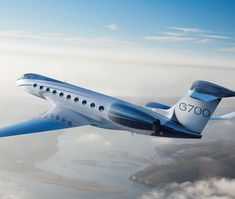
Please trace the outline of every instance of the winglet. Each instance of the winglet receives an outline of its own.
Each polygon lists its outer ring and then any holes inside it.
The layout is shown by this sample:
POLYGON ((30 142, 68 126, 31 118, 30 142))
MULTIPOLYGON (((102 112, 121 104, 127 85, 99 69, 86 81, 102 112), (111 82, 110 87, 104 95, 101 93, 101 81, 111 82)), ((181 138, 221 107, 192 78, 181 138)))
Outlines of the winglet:
POLYGON ((216 84, 210 82, 199 80, 193 83, 190 90, 192 90, 198 93, 203 94, 210 95, 218 98, 233 97, 235 96, 235 91, 231 90, 216 84))

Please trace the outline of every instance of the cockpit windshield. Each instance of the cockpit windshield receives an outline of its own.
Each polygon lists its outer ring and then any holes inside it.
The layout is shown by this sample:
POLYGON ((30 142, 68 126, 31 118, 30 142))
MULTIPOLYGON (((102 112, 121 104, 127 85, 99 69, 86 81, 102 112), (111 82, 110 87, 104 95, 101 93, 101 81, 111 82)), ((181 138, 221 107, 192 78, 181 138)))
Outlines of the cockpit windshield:
POLYGON ((64 82, 57 80, 51 78, 36 74, 30 73, 28 73, 23 75, 17 80, 27 79, 31 79, 38 80, 47 81, 60 83, 64 83, 64 82))
POLYGON ((22 75, 19 79, 18 77, 18 80, 25 79, 34 79, 33 76, 33 74, 26 74, 22 75))

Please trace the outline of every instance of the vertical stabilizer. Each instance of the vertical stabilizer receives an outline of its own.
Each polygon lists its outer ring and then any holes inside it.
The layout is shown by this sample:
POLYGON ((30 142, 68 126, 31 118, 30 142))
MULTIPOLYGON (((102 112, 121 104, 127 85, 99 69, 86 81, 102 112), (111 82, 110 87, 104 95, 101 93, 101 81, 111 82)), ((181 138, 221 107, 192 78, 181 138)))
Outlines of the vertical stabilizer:
POLYGON ((220 102, 222 98, 235 96, 235 92, 226 88, 209 82, 203 81, 196 81, 184 97, 180 99, 178 103, 174 107, 174 118, 182 125, 189 130, 200 134, 206 125, 208 121, 211 117, 216 108, 220 102))

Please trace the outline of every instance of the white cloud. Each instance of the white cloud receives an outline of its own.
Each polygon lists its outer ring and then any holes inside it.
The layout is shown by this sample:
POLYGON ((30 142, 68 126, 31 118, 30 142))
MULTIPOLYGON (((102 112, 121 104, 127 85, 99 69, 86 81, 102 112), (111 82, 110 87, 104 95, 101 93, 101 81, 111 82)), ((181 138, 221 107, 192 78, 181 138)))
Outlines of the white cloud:
POLYGON ((26 190, 22 187, 15 183, 10 182, 6 179, 3 183, 3 181, 0 181, 0 198, 3 199, 31 199, 32 197, 32 195, 26 190))
POLYGON ((173 30, 175 31, 169 32, 160 32, 159 34, 146 36, 145 35, 144 39, 150 41, 156 41, 173 42, 180 42, 193 41, 198 39, 193 35, 190 34, 185 31, 180 30, 176 29, 173 30))
POLYGON ((98 143, 103 144, 107 146, 111 146, 111 142, 110 142, 102 136, 98 134, 94 133, 87 133, 89 134, 84 134, 76 138, 75 141, 81 143, 85 144, 89 143, 96 144, 98 143))
POLYGON ((196 41, 195 43, 201 44, 199 43, 203 44, 201 43, 207 43, 211 41, 211 39, 204 38, 206 39, 201 39, 196 41))
POLYGON ((211 31, 203 29, 191 27, 165 27, 169 29, 177 30, 185 32, 196 33, 211 32, 211 31))
POLYGON ((224 52, 228 52, 235 53, 235 45, 234 47, 230 47, 220 48, 216 49, 216 51, 224 52))
POLYGON ((171 35, 159 35, 155 36, 145 36, 144 39, 150 41, 159 41, 174 42, 182 42, 195 40, 195 38, 187 36, 183 36, 171 35))
POLYGON ((181 36, 186 35, 182 32, 164 32, 161 34, 165 35, 170 36, 181 36))
POLYGON ((223 35, 209 34, 207 33, 212 32, 212 31, 196 28, 173 27, 172 27, 165 27, 172 30, 171 32, 167 31, 168 32, 160 32, 159 34, 155 35, 145 36, 144 39, 148 41, 155 41, 174 42, 190 42, 193 44, 199 44, 208 43, 212 41, 220 42, 223 40, 228 40, 232 38, 223 35))
POLYGON ((115 23, 114 22, 112 23, 108 25, 107 24, 107 28, 111 31, 118 31, 119 30, 119 26, 115 23))
MULTIPOLYGON (((138 42, 134 42, 129 40, 122 40, 110 37, 93 37, 79 36, 70 34, 54 33, 46 33, 32 32, 22 31, 12 30, 8 31, 0 30, 0 39, 8 39, 6 38, 13 39, 23 40, 38 41, 55 42, 77 45, 75 44, 94 45, 103 44, 107 45, 128 44, 135 44, 138 42)), ((111 28, 112 27, 114 32, 115 27, 114 25, 110 27, 111 28)))
MULTIPOLYGON (((180 50, 168 49, 154 49, 154 50, 146 48, 138 49, 140 48, 127 48, 116 49, 115 51, 107 49, 101 48, 85 48, 73 46, 65 46, 61 45, 57 46, 50 44, 41 45, 24 43, 8 43, 0 43, 0 52, 9 53, 22 53, 30 55, 48 55, 65 56, 71 60, 76 61, 83 59, 87 60, 106 61, 115 63, 130 64, 135 64, 135 66, 147 65, 151 65, 155 64, 157 66, 164 64, 175 66, 198 66, 219 67, 224 66, 234 68, 234 58, 224 58, 223 56, 219 56, 215 57, 204 54, 198 54, 194 52, 180 50), (171 57, 171 59, 168 58, 171 57)), ((8 60, 4 60, 5 63, 8 60)))
MULTIPOLYGON (((222 56, 212 56, 195 52, 191 48, 190 52, 188 49, 184 50, 180 49, 158 48, 152 49, 137 42, 128 41, 105 37, 103 38, 81 37, 72 35, 68 35, 57 33, 33 33, 21 31, 0 31, 0 51, 6 53, 15 53, 19 55, 18 53, 22 53, 30 55, 54 55, 58 56, 59 55, 71 58, 71 56, 75 62, 75 56, 79 60, 83 59, 87 60, 106 61, 129 64, 142 65, 146 65, 153 64, 157 65, 161 64, 186 66, 208 66, 219 67, 223 66, 230 67, 235 67, 233 57, 226 58, 222 56)), ((166 32, 155 36, 146 36, 145 39, 149 41, 184 42, 201 43, 207 43, 212 39, 205 38, 195 39, 195 36, 187 35, 181 32, 166 32)), ((233 48, 221 48, 216 51, 235 52, 233 48)), ((7 61, 6 59, 2 61, 3 63, 7 61)), ((30 58, 27 55, 27 60, 30 58)))
POLYGON ((197 198, 204 199, 234 199, 235 197, 235 182, 234 178, 233 180, 223 178, 219 179, 212 178, 212 179, 196 181, 197 182, 187 182, 179 184, 178 183, 174 183, 163 186, 165 187, 158 188, 154 190, 147 194, 145 194, 140 198, 143 199, 163 199, 161 198, 168 199, 199 199, 197 198))
POLYGON ((231 39, 229 37, 220 35, 200 35, 203 37, 211 39, 217 39, 226 40, 231 39))

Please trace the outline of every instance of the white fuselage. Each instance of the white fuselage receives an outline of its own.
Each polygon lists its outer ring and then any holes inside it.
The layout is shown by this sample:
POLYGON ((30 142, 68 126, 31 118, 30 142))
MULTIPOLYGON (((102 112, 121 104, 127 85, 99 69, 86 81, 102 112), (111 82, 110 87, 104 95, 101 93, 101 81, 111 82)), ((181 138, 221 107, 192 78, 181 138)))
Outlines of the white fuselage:
POLYGON ((121 125, 110 120, 108 116, 108 112, 111 105, 118 102, 119 103, 125 104, 131 107, 135 107, 137 109, 141 109, 141 111, 145 111, 155 117, 155 113, 143 107, 137 106, 133 104, 99 93, 89 90, 68 84, 68 83, 48 81, 32 79, 23 79, 17 81, 17 85, 24 90, 29 93, 36 96, 46 100, 53 104, 54 106, 58 106, 67 109, 71 110, 87 118, 91 121, 91 125, 103 128, 119 130, 123 130, 147 135, 151 135, 152 131, 148 130, 141 130, 121 125))
MULTIPOLYGON (((12 136, 17 135, 49 131, 90 125, 102 128, 127 131, 140 134, 163 137, 186 138, 192 138, 199 139, 202 137, 201 133, 203 129, 212 116, 215 109, 218 105, 222 98, 227 97, 235 96, 235 92, 215 84, 204 81, 195 81, 185 96, 178 101, 175 105, 171 106, 166 105, 156 102, 149 102, 144 106, 137 105, 112 97, 86 89, 69 84, 65 82, 41 75, 32 73, 25 73, 17 81, 18 87, 33 95, 49 101, 53 106, 51 109, 31 119, 15 124, 0 128, 0 137, 12 136)), ((225 118, 230 117, 230 115, 223 117, 225 118)))

